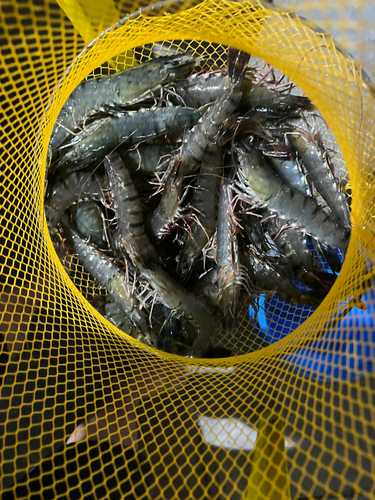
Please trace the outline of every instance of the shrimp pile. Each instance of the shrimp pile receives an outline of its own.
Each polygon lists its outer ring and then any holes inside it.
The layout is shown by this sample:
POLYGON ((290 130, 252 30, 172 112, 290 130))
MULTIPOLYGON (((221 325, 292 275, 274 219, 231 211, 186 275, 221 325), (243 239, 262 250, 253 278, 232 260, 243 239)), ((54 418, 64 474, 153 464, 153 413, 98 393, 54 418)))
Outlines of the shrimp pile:
POLYGON ((260 296, 274 294, 291 303, 317 307, 329 292, 339 272, 348 245, 351 228, 349 205, 334 167, 330 152, 310 119, 316 111, 309 98, 291 93, 291 84, 280 84, 271 71, 261 77, 244 52, 228 48, 226 69, 211 68, 207 59, 185 53, 158 58, 115 74, 87 80, 75 89, 62 109, 50 139, 45 202, 46 216, 50 234, 58 253, 71 270, 73 256, 105 293, 96 305, 99 311, 118 328, 147 345, 184 356, 204 357, 232 354, 218 345, 218 332, 224 330, 227 339, 234 335, 239 310, 246 303, 255 307, 260 296), (318 265, 316 256, 327 264, 324 269, 318 265))

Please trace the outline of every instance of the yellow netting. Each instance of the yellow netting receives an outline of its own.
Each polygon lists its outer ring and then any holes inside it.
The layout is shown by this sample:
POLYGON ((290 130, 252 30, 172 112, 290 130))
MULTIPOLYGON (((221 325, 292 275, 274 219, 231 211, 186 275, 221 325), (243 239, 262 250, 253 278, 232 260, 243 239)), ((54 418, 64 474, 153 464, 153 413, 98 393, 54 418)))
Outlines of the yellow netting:
MULTIPOLYGON (((1 168, 0 172, 1 256, 0 327, 2 336, 0 412, 1 490, 11 498, 194 498, 198 499, 367 498, 374 498, 375 437, 374 420, 375 297, 373 284, 374 222, 374 98, 358 64, 337 48, 330 36, 281 9, 250 2, 171 3, 119 22, 84 49, 85 43, 57 3, 40 0, 3 0, 0 5, 1 168), (43 208, 45 165, 49 138, 58 113, 71 91, 92 71, 121 53, 130 58, 147 43, 183 39, 233 46, 266 60, 290 77, 316 105, 330 127, 347 166, 352 188, 352 234, 342 273, 322 305, 303 324, 275 344, 246 336, 246 311, 242 311, 244 323, 235 344, 248 342, 248 354, 223 360, 190 360, 148 350, 105 321, 76 288, 92 301, 98 293, 83 272, 71 281, 56 255, 47 230, 43 208), (90 437, 66 447, 69 436, 83 422, 90 437), (257 445, 251 444, 251 428, 258 431, 257 445), (212 443, 227 431, 220 447, 212 443), (238 435, 227 433, 231 425, 238 435)), ((360 0, 354 6, 347 0, 338 2, 314 1, 283 4, 287 12, 295 9, 340 39, 340 45, 368 64, 367 73, 374 74, 374 62, 370 59, 373 8, 360 0)), ((145 5, 141 2, 111 1, 106 14, 103 1, 91 27, 84 36, 106 29, 117 8, 119 17, 145 5)), ((276 306, 274 332, 281 328, 289 312, 276 306)))

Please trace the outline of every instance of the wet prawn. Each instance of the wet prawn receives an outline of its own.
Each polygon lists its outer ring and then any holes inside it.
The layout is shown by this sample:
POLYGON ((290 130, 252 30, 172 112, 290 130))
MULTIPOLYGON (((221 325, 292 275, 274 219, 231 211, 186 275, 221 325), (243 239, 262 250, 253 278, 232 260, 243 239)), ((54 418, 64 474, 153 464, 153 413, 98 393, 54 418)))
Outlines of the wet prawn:
POLYGON ((161 260, 158 254, 145 231, 142 209, 139 198, 129 172, 126 168, 120 156, 116 152, 104 158, 104 163, 107 173, 109 186, 113 200, 114 210, 116 215, 120 244, 126 251, 135 265, 144 267, 150 260, 161 264, 161 260))
POLYGON ((105 249, 109 247, 109 241, 107 236, 105 215, 101 207, 93 200, 88 200, 72 206, 70 211, 73 215, 79 233, 85 238, 93 242, 97 247, 105 249))
MULTIPOLYGON (((191 129, 187 135, 181 147, 179 154, 175 156, 172 164, 166 177, 166 186, 171 178, 182 175, 184 176, 193 174, 201 164, 205 150, 209 142, 213 142, 224 119, 234 111, 237 106, 242 95, 240 89, 244 76, 246 67, 250 56, 240 51, 229 49, 228 54, 228 72, 230 76, 230 85, 225 91, 208 109, 199 120, 196 126, 191 129)), ((153 217, 153 232, 160 237, 177 216, 177 211, 180 205, 180 201, 169 191, 165 189, 160 203, 160 207, 154 211, 153 217), (169 220, 163 214, 165 206, 172 207, 174 205, 176 212, 170 211, 169 220)))
POLYGON ((57 149, 82 122, 89 112, 105 110, 111 107, 125 106, 141 99, 150 90, 165 83, 175 81, 191 71, 201 58, 194 58, 187 61, 181 59, 181 55, 174 55, 163 57, 151 62, 129 68, 109 76, 100 77, 84 81, 70 95, 60 112, 50 140, 50 146, 53 151, 57 149))
MULTIPOLYGON (((314 107, 310 100, 306 96, 286 95, 282 95, 269 89, 264 85, 254 82, 250 75, 246 75, 241 86, 242 95, 240 101, 239 106, 253 109, 261 109, 269 112, 276 111, 290 114, 297 111, 312 111, 314 107)), ((217 100, 227 89, 230 84, 228 76, 224 70, 219 70, 214 72, 197 74, 192 75, 173 86, 176 93, 187 106, 195 107, 199 107, 217 100)))
POLYGON ((217 250, 216 254, 217 268, 217 283, 220 297, 220 301, 225 319, 226 326, 229 330, 233 324, 241 287, 239 255, 238 243, 236 233, 236 225, 232 215, 231 202, 231 186, 234 170, 233 168, 226 171, 222 179, 220 187, 217 226, 217 250))
POLYGON ((151 219, 151 228, 155 237, 159 239, 170 232, 171 227, 174 225, 181 214, 181 207, 183 192, 183 180, 184 178, 181 163, 172 160, 165 174, 163 183, 164 185, 162 197, 158 205, 153 211, 151 219))
POLYGON ((71 174, 54 182, 52 186, 48 188, 45 199, 45 206, 47 222, 50 230, 56 226, 65 211, 72 205, 81 201, 92 200, 104 202, 103 190, 106 186, 103 178, 90 172, 80 172, 71 174))
POLYGON ((159 266, 150 263, 147 268, 141 266, 140 271, 143 277, 147 280, 157 296, 158 299, 166 308, 170 309, 172 317, 176 317, 185 324, 185 328, 190 327, 194 332, 192 344, 186 351, 185 355, 202 357, 212 344, 214 343, 219 327, 215 314, 208 302, 204 297, 198 297, 192 292, 187 291, 182 285, 169 276, 167 272, 159 266))
POLYGON ((336 184, 323 158, 320 148, 311 137, 306 137, 306 132, 296 130, 296 132, 288 135, 288 139, 300 157, 301 161, 317 191, 324 199, 334 215, 336 220, 340 227, 349 232, 351 226, 349 209, 346 201, 346 197, 344 193, 338 191, 336 184))
POLYGON ((289 278, 282 273, 268 260, 264 260, 260 258, 250 245, 242 254, 242 261, 248 270, 250 280, 253 286, 278 295, 283 299, 293 304, 301 304, 312 307, 318 307, 323 299, 321 295, 314 292, 302 292, 294 285, 290 282, 289 278))
POLYGON ((217 146, 209 144, 206 149, 200 170, 196 180, 191 200, 191 204, 194 211, 194 218, 191 219, 190 228, 190 232, 186 235, 183 248, 179 257, 178 266, 182 278, 186 276, 192 268, 195 262, 201 254, 204 247, 208 242, 214 231, 216 226, 218 189, 220 179, 221 151, 217 146))
POLYGON ((242 96, 241 87, 245 74, 246 69, 250 56, 242 51, 237 51, 233 49, 229 49, 228 54, 228 71, 230 84, 224 92, 209 108, 187 135, 182 145, 179 157, 175 159, 182 162, 184 175, 189 175, 195 172, 202 160, 206 148, 209 142, 213 142, 223 121, 234 112, 238 105, 242 96))
POLYGON ((349 239, 348 233, 338 228, 334 221, 318 204, 315 198, 307 196, 290 187, 274 174, 272 170, 265 162, 260 152, 253 148, 245 148, 241 145, 236 145, 235 149, 239 159, 239 187, 252 204, 267 208, 273 213, 286 220, 295 227, 335 248, 346 250, 349 239))
POLYGON ((62 223, 66 234, 74 252, 86 270, 99 284, 107 289, 110 299, 120 307, 131 323, 133 328, 130 333, 135 338, 149 345, 153 343, 149 329, 146 316, 139 308, 139 303, 136 297, 132 292, 128 276, 123 272, 89 242, 80 237, 76 230, 73 228, 68 219, 64 217, 62 223))
POLYGON ((62 156, 50 165, 50 173, 57 172, 65 174, 85 168, 102 160, 105 155, 109 154, 118 146, 123 143, 133 144, 149 138, 155 138, 164 134, 168 131, 193 126, 198 120, 205 110, 179 107, 154 107, 119 113, 96 120, 73 138, 62 150, 62 156))

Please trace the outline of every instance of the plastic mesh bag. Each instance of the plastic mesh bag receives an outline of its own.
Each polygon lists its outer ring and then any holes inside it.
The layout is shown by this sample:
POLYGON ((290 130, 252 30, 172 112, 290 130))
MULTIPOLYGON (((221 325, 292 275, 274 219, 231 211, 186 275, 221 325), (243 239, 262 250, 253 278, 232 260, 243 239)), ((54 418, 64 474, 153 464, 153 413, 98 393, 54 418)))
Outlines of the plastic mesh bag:
MULTIPOLYGON (((88 48, 58 4, 33 1, 2 2, 0 26, 2 129, 1 182, 1 327, 2 337, 0 410, 2 491, 12 497, 62 498, 68 494, 75 498, 332 498, 369 498, 373 491, 374 443, 373 419, 374 297, 373 287, 374 211, 373 161, 374 97, 360 67, 333 43, 333 39, 301 19, 278 8, 250 2, 167 3, 129 16, 92 41, 88 48), (220 360, 185 359, 146 349, 102 318, 87 299, 96 294, 81 272, 73 284, 61 265, 48 235, 43 206, 45 167, 49 137, 61 107, 73 89, 95 69, 110 61, 116 66, 125 63, 118 55, 126 54, 126 65, 143 46, 165 40, 189 40, 207 42, 204 47, 234 46, 263 59, 285 73, 313 101, 331 129, 348 171, 352 189, 351 215, 353 227, 349 249, 341 273, 323 304, 312 315, 273 304, 272 325, 268 324, 269 346, 254 338, 247 354, 220 360), (300 325, 285 336, 285 318, 300 325)), ((341 26, 342 43, 355 22, 342 3, 334 9, 340 22, 335 26, 323 18, 324 29, 341 26)), ((319 22, 319 15, 334 7, 326 2, 304 2, 304 15, 319 22)), ((358 4, 356 28, 367 25, 366 5, 358 4)), ((121 16, 143 5, 118 2, 116 7, 121 16)), ((365 60, 365 46, 358 37, 355 47, 358 59, 365 60)), ((107 29, 105 12, 92 30, 107 29)), ((247 311, 242 311, 245 331, 247 311)))

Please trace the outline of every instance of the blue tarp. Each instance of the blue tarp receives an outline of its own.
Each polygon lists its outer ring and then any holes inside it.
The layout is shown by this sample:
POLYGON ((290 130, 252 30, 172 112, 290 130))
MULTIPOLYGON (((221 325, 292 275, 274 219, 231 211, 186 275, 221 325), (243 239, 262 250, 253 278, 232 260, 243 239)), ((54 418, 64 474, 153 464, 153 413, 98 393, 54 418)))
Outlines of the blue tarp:
MULTIPOLYGON (((366 304, 366 311, 355 307, 341 320, 333 331, 327 332, 309 346, 301 349, 292 354, 285 357, 298 371, 308 376, 312 376, 324 380, 349 380, 370 373, 374 370, 375 356, 375 329, 374 325, 375 311, 375 287, 373 286, 361 299, 362 303, 366 304)), ((303 323, 314 310, 303 306, 295 306, 283 301, 276 296, 267 298, 263 295, 259 302, 260 308, 257 317, 259 332, 259 336, 268 342, 274 343, 285 337, 303 323)), ((254 311, 250 308, 249 312, 251 316, 255 317, 254 311)))

